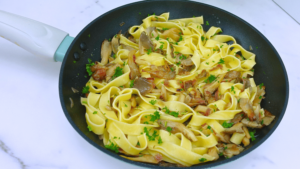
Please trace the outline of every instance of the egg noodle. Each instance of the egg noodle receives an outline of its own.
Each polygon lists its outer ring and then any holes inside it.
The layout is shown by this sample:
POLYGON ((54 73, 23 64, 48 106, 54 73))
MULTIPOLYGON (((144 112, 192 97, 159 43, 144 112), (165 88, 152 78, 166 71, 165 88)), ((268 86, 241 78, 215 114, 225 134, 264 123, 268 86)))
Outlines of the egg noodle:
MULTIPOLYGON (((236 154, 230 155, 225 144, 221 148, 218 144, 224 142, 225 132, 229 139, 227 143, 236 148, 243 149, 241 145, 244 139, 250 139, 253 134, 249 133, 246 124, 255 123, 260 126, 255 128, 260 128, 263 124, 262 120, 265 116, 265 110, 260 107, 260 102, 264 93, 258 96, 258 91, 263 85, 256 86, 254 79, 249 77, 254 76, 253 67, 255 63, 255 54, 244 49, 241 45, 237 44, 234 37, 222 34, 222 28, 211 26, 206 33, 201 25, 205 24, 202 16, 180 19, 169 20, 169 13, 164 13, 160 15, 151 15, 144 19, 142 24, 138 26, 132 26, 128 31, 133 41, 121 34, 115 36, 120 41, 117 51, 110 60, 108 64, 118 64, 119 74, 114 76, 109 80, 95 80, 92 75, 85 87, 88 91, 87 97, 82 97, 81 102, 86 108, 85 118, 88 125, 88 129, 101 137, 106 148, 121 153, 123 157, 131 160, 158 164, 161 161, 182 166, 190 166, 218 159, 222 155, 229 157, 236 154), (142 94, 135 82, 136 78, 153 79, 153 91, 142 94), (167 80, 151 73, 152 69, 167 66, 166 70, 175 73, 175 77, 167 80), (134 79, 131 79, 131 69, 129 64, 129 54, 133 51, 140 75, 134 79), (141 53, 139 38, 144 31, 154 45, 152 49, 143 48, 141 53), (240 98, 248 100, 254 111, 254 121, 240 105, 240 98), (242 125, 242 130, 235 130, 228 132, 231 128, 242 123, 236 123, 232 121, 239 114, 249 122, 242 125), (205 103, 195 102, 189 103, 186 99, 182 100, 182 96, 186 98, 198 92, 205 103), (184 69, 184 58, 193 61, 188 72, 181 73, 184 69), (233 71, 238 73, 238 80, 226 78, 226 74, 233 71), (168 36, 167 32, 176 29, 179 39, 172 35, 168 36), (215 84, 215 90, 210 93, 206 89, 215 84), (248 79, 248 88, 243 84, 242 79, 248 79), (188 82, 193 83, 188 89, 184 87, 188 82), (164 89, 167 96, 162 98, 161 93, 164 89), (147 31, 150 27, 155 28, 152 32, 147 31), (258 104, 253 103, 259 97, 258 104), (198 111, 203 107, 205 111, 198 111), (199 76, 205 72, 204 76, 199 76)), ((96 65, 105 66, 102 62, 96 62, 96 65)))

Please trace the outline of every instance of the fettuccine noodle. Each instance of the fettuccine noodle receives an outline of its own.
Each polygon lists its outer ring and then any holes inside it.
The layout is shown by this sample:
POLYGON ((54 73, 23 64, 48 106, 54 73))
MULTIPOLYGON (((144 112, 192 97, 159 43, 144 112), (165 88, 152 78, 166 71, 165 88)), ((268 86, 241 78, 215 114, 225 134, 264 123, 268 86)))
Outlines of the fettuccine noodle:
POLYGON ((250 139, 254 140, 253 130, 249 132, 248 128, 260 128, 271 123, 274 118, 271 114, 260 107, 260 103, 265 93, 263 84, 257 86, 252 77, 254 73, 253 68, 255 64, 255 54, 248 51, 236 42, 235 38, 229 35, 223 35, 221 28, 212 26, 205 32, 201 24, 204 24, 203 17, 197 17, 169 20, 169 13, 164 13, 158 16, 151 15, 144 19, 141 25, 132 26, 129 30, 130 38, 120 34, 115 35, 111 42, 105 40, 102 45, 101 53, 102 61, 88 64, 87 69, 91 77, 82 91, 87 93, 87 97, 82 97, 81 102, 86 108, 86 120, 89 130, 100 136, 106 148, 122 154, 121 156, 131 160, 164 165, 171 163, 181 166, 190 166, 205 162, 217 160, 220 156, 231 157, 240 153, 243 149, 242 144, 246 146, 250 143, 250 139), (114 54, 110 55, 113 50, 114 54))

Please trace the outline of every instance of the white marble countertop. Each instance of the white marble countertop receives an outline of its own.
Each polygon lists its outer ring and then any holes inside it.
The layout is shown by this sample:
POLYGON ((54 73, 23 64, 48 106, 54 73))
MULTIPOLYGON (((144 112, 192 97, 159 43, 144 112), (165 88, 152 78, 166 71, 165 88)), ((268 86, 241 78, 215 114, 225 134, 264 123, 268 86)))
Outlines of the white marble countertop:
MULTIPOLYGON (((61 63, 49 62, 32 54, 5 40, 0 37, 0 77, 1 81, 0 88, 2 95, 0 105, 0 168, 7 169, 59 169, 68 168, 72 169, 121 168, 137 168, 106 155, 88 143, 73 129, 67 120, 61 108, 58 93, 58 80, 61 63)), ((276 5, 270 0, 201 0, 202 2, 213 5, 226 10, 242 18, 254 26, 267 37, 277 50, 282 58, 288 73, 290 85, 290 94, 288 107, 285 115, 281 123, 274 133, 259 147, 247 155, 238 160, 222 166, 222 168, 271 168, 275 169, 290 168, 298 168, 298 154, 300 146, 297 142, 299 138, 297 131, 294 126, 299 123, 300 115, 297 108, 300 102, 300 82, 299 68, 300 58, 298 50, 300 45, 300 26, 276 5)), ((1 0, 0 9, 9 12, 24 16, 35 20, 40 21, 68 32, 71 36, 75 36, 91 21, 100 15, 116 7, 135 1, 136 0, 53 0, 49 1, 31 0, 13 0, 5 1, 1 0)))

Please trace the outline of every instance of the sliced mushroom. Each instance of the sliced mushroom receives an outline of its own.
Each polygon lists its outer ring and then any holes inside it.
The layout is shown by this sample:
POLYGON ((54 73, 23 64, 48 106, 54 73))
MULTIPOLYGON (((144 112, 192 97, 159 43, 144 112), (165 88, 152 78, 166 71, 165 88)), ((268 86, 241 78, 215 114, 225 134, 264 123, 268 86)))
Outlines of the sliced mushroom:
POLYGON ((181 61, 181 63, 182 65, 187 66, 193 66, 194 64, 194 62, 190 59, 192 58, 188 58, 181 61))
POLYGON ((235 132, 239 133, 243 133, 245 131, 242 129, 243 125, 242 123, 238 123, 229 128, 227 128, 223 131, 224 133, 233 134, 235 132))
POLYGON ((244 149, 244 148, 238 145, 234 144, 229 144, 219 143, 217 146, 219 150, 220 153, 223 153, 226 158, 230 158, 234 155, 237 155, 241 153, 244 149))
POLYGON ((269 111, 265 110, 265 117, 263 119, 263 124, 267 126, 275 119, 275 116, 270 113, 269 111))
POLYGON ((257 122, 255 121, 250 121, 246 119, 243 119, 241 122, 246 126, 252 128, 262 128, 263 126, 257 122))
POLYGON ((197 77, 197 79, 200 79, 206 77, 208 73, 206 70, 202 70, 202 71, 197 77))
POLYGON ((248 88, 249 88, 251 94, 252 90, 252 89, 249 79, 243 79, 243 86, 242 91, 243 91, 248 88))
POLYGON ((154 37, 152 38, 157 37, 157 35, 158 35, 156 31, 156 27, 149 27, 145 30, 146 32, 146 34, 150 37, 154 37))
POLYGON ((229 134, 221 133, 217 133, 215 134, 218 139, 222 142, 227 143, 231 143, 230 140, 230 135, 229 134))
POLYGON ((223 80, 224 81, 228 81, 235 80, 235 81, 239 78, 240 74, 240 72, 232 70, 232 71, 227 72, 223 80))
POLYGON ((253 106, 255 106, 259 105, 263 98, 264 98, 265 92, 265 86, 259 87, 261 86, 257 86, 257 92, 254 100, 253 101, 253 106))
POLYGON ((142 45, 146 50, 149 50, 150 48, 151 52, 154 48, 153 44, 150 38, 149 39, 149 35, 148 37, 145 32, 142 32, 140 36, 139 42, 141 43, 138 45, 142 45))
POLYGON ((197 139, 193 132, 184 125, 182 123, 170 121, 168 120, 164 120, 160 119, 157 121, 160 126, 161 129, 166 130, 169 126, 172 130, 171 129, 171 133, 175 134, 177 133, 181 133, 187 138, 192 141, 197 141, 197 139))
POLYGON ((256 120, 256 117, 254 112, 253 107, 249 99, 247 98, 240 98, 240 100, 239 104, 242 110, 247 114, 248 118, 252 121, 256 120))
POLYGON ((214 161, 216 161, 219 157, 218 153, 218 149, 215 147, 211 147, 210 149, 209 147, 207 154, 213 157, 214 157, 214 161))
POLYGON ((177 28, 171 28, 167 30, 162 33, 162 37, 165 38, 171 38, 175 41, 177 42, 179 40, 180 36, 181 30, 177 28))
MULTIPOLYGON (((159 66, 151 65, 150 68, 150 70, 142 70, 149 73, 153 76, 158 77, 156 78, 161 78, 169 80, 174 79, 176 75, 175 71, 172 71, 171 68, 167 69, 166 68, 165 66, 159 66)), ((174 69, 173 67, 172 69, 174 69)))
POLYGON ((106 39, 102 42, 101 51, 101 63, 104 65, 106 65, 108 61, 108 59, 111 55, 112 51, 111 43, 106 39))
POLYGON ((239 123, 243 118, 244 114, 242 113, 238 113, 238 115, 237 113, 231 121, 232 122, 235 124, 239 123))
POLYGON ((220 83, 223 79, 225 75, 226 74, 221 74, 217 76, 216 80, 212 81, 214 82, 208 83, 205 85, 204 85, 203 89, 204 87, 204 94, 205 100, 209 103, 211 103, 215 101, 215 99, 213 95, 213 94, 217 89, 219 87, 220 83))
POLYGON ((106 72, 106 81, 107 83, 110 79, 111 80, 112 77, 115 73, 115 71, 117 67, 121 67, 122 66, 118 63, 114 63, 114 64, 109 65, 109 67, 107 71, 106 72))
POLYGON ((130 79, 132 80, 136 78, 141 76, 140 71, 139 73, 139 69, 138 67, 134 61, 135 59, 135 55, 136 51, 135 50, 131 50, 128 55, 128 63, 130 70, 130 79))
POLYGON ((135 50, 135 48, 131 47, 132 46, 122 44, 122 48, 130 51, 133 50, 135 50))
POLYGON ((245 136, 242 141, 243 145, 246 146, 250 144, 250 140, 251 136, 250 137, 249 131, 247 127, 243 126, 243 131, 244 129, 245 136))
POLYGON ((164 101, 168 100, 167 99, 167 91, 164 85, 162 85, 161 90, 161 94, 160 98, 164 101))
POLYGON ((142 95, 145 95, 150 92, 153 88, 153 87, 152 83, 147 80, 149 79, 143 78, 139 78, 135 80, 134 83, 133 88, 135 88, 139 90, 142 95))
POLYGON ((119 38, 120 40, 119 36, 120 38, 119 34, 117 35, 115 35, 112 40, 111 42, 112 50, 115 54, 118 52, 118 48, 120 44, 119 43, 119 38))

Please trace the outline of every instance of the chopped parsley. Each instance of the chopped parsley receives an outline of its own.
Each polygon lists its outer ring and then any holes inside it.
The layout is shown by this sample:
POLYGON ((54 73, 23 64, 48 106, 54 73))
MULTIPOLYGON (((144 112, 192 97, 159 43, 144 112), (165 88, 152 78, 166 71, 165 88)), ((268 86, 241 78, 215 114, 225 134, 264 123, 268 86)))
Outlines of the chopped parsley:
POLYGON ((155 141, 155 139, 158 135, 157 136, 157 132, 155 129, 154 131, 152 135, 152 137, 149 133, 151 129, 148 131, 147 127, 144 127, 144 133, 146 133, 146 137, 147 136, 149 141, 155 141))
POLYGON ((170 134, 171 135, 172 128, 168 126, 166 129, 170 134))
POLYGON ((232 127, 234 123, 227 123, 225 120, 222 125, 224 128, 228 128, 232 127))
POLYGON ((215 79, 216 81, 216 76, 212 75, 211 75, 203 82, 210 83, 212 83, 215 79))
POLYGON ((225 150, 229 147, 226 146, 225 148, 224 146, 224 150, 225 150))
POLYGON ((222 45, 219 47, 222 48, 224 46, 222 45))
POLYGON ((110 37, 108 41, 111 41, 111 39, 110 37))
POLYGON ((233 92, 235 94, 234 86, 231 86, 231 92, 233 92))
POLYGON ((223 155, 222 151, 219 155, 219 156, 223 156, 223 155))
POLYGON ((206 25, 209 25, 209 23, 210 22, 206 21, 206 25))
POLYGON ((130 87, 131 89, 134 85, 134 80, 130 80, 130 87))
POLYGON ((90 34, 88 34, 88 37, 90 37, 90 34))
POLYGON ((161 110, 164 110, 166 114, 173 115, 171 116, 178 117, 179 113, 174 111, 170 111, 166 106, 161 110))
POLYGON ((128 107, 127 104, 124 103, 125 107, 128 107))
POLYGON ((240 99, 238 99, 237 101, 239 104, 240 100, 240 99))
POLYGON ((203 36, 201 36, 201 41, 204 41, 205 39, 205 37, 203 36))
POLYGON ((153 100, 149 101, 149 103, 153 105, 156 104, 157 100, 153 100))
POLYGON ((151 46, 148 50, 147 48, 147 53, 148 55, 152 53, 152 51, 151 46))
POLYGON ((93 114, 97 114, 97 111, 94 111, 93 114))
POLYGON ((115 144, 109 140, 110 144, 106 145, 105 144, 105 148, 109 149, 117 153, 119 152, 119 148, 117 144, 115 144))
POLYGON ((73 61, 73 63, 76 63, 76 61, 73 61))
POLYGON ((140 146, 140 143, 138 142, 137 141, 137 145, 140 146))
POLYGON ((163 45, 160 45, 159 49, 160 47, 161 51, 163 49, 163 45))
POLYGON ((262 99, 262 96, 259 96, 259 99, 262 99))
POLYGON ((199 159, 200 162, 205 162, 207 160, 204 158, 199 159))
POLYGON ((82 103, 87 104, 87 102, 86 101, 82 101, 82 103))
POLYGON ((251 137, 251 141, 255 141, 255 136, 254 135, 256 131, 254 130, 250 132, 249 133, 251 137))
POLYGON ((158 41, 159 39, 159 34, 155 39, 158 41))
POLYGON ((218 63, 219 64, 225 64, 225 61, 221 58, 218 63))
POLYGON ((179 42, 183 40, 182 35, 180 35, 180 37, 178 41, 179 42))
POLYGON ((86 87, 83 87, 82 93, 88 93, 89 91, 89 86, 84 86, 86 87))
POLYGON ((207 65, 209 65, 209 62, 206 62, 207 65))
POLYGON ((261 123, 262 126, 264 124, 264 120, 262 120, 261 123))
POLYGON ((264 85, 262 82, 259 86, 261 90, 263 85, 264 87, 264 85))
POLYGON ((116 54, 112 55, 111 57, 115 59, 116 58, 116 54))
POLYGON ((173 67, 170 67, 171 71, 174 71, 173 67))
POLYGON ((95 62, 94 64, 90 58, 88 58, 88 60, 89 64, 86 64, 86 69, 90 77, 93 73, 90 68, 91 66, 95 65, 95 62))
POLYGON ((112 77, 112 79, 114 79, 122 75, 123 73, 122 69, 123 70, 124 69, 118 66, 115 70, 115 73, 112 77))
POLYGON ((160 119, 160 115, 158 111, 155 111, 153 116, 151 113, 150 117, 151 119, 149 120, 153 122, 160 119))
POLYGON ((170 29, 168 28, 162 28, 163 31, 166 30, 170 29))
POLYGON ((149 124, 146 120, 144 123, 145 124, 149 124))
POLYGON ((91 126, 88 125, 87 127, 89 131, 93 131, 92 130, 91 126))
POLYGON ((187 59, 187 57, 183 55, 182 55, 178 58, 182 60, 183 59, 187 59))
POLYGON ((163 142, 160 136, 159 136, 158 140, 158 144, 162 144, 163 142))
POLYGON ((174 63, 178 66, 182 63, 179 61, 179 62, 174 63))

